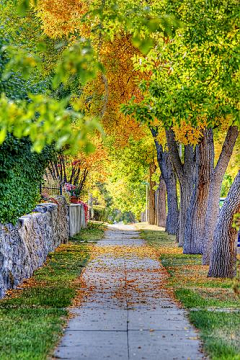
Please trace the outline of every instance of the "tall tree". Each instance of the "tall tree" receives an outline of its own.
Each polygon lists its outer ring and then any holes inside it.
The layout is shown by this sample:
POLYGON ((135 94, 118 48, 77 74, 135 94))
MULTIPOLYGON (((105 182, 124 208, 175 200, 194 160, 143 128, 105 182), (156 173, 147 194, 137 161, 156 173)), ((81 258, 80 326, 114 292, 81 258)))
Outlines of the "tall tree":
POLYGON ((209 271, 208 276, 211 277, 226 277, 233 278, 236 274, 236 258, 237 252, 236 245, 237 233, 237 229, 233 225, 234 215, 240 212, 240 170, 237 175, 226 199, 221 210, 214 233, 213 244, 213 250, 211 254, 211 258, 209 271))
POLYGON ((153 136, 157 152, 157 158, 159 167, 161 171, 161 177, 164 182, 166 187, 167 197, 167 216, 165 230, 170 234, 177 235, 179 216, 178 206, 177 187, 177 181, 173 165, 172 164, 168 150, 164 150, 163 145, 159 141, 157 137, 157 129, 151 128, 151 132, 153 136))

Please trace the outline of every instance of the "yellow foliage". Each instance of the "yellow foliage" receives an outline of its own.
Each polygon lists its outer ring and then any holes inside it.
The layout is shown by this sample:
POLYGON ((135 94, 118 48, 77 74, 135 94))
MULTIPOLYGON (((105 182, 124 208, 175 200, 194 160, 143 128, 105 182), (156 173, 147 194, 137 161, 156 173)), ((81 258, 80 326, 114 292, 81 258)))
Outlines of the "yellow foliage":
POLYGON ((42 26, 44 31, 49 37, 54 38, 60 38, 64 36, 78 32, 82 33, 86 31, 86 27, 81 22, 81 17, 88 11, 88 6, 86 1, 72 0, 39 0, 37 6, 38 15, 42 21, 42 26))
POLYGON ((113 41, 103 42, 99 51, 99 57, 105 68, 105 73, 104 78, 101 73, 92 83, 87 85, 80 100, 81 103, 90 114, 98 115, 102 115, 102 123, 106 133, 115 137, 118 145, 125 146, 131 135, 136 140, 141 139, 144 135, 144 130, 136 120, 131 117, 123 115, 120 111, 120 105, 128 102, 133 96, 136 102, 142 100, 142 94, 139 89, 138 85, 139 81, 146 75, 134 70, 132 59, 134 54, 139 52, 132 44, 130 36, 118 36, 113 41))
POLYGON ((185 145, 191 144, 192 145, 197 145, 203 135, 203 132, 207 125, 207 123, 205 119, 201 120, 198 125, 196 127, 191 124, 184 121, 181 122, 181 125, 175 123, 173 126, 173 131, 174 129, 176 141, 185 145))

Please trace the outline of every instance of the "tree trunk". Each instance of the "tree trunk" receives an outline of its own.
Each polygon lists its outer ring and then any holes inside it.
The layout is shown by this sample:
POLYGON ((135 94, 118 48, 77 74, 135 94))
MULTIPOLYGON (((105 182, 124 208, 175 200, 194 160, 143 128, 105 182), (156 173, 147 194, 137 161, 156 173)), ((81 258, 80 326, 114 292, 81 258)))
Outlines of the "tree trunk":
POLYGON ((179 214, 178 205, 176 181, 176 177, 174 173, 172 171, 169 177, 167 177, 167 182, 166 186, 167 190, 167 206, 168 210, 167 215, 166 227, 165 231, 169 234, 174 235, 176 235, 178 230, 179 214))
POLYGON ((183 252, 186 254, 201 254, 203 250, 203 246, 202 241, 205 228, 205 219, 208 201, 210 181, 214 163, 214 157, 213 134, 212 130, 210 129, 204 131, 204 135, 196 151, 196 180, 195 187, 192 194, 187 214, 184 239, 184 248, 183 252))
POLYGON ((162 227, 166 228, 166 185, 164 181, 162 176, 160 176, 160 179, 159 186, 155 194, 155 198, 156 216, 156 225, 162 227))
POLYGON ((164 151, 162 145, 156 140, 157 132, 151 129, 154 139, 157 152, 157 156, 158 164, 160 168, 162 177, 166 185, 167 195, 167 211, 168 209, 167 215, 166 226, 165 231, 169 234, 176 235, 178 227, 178 221, 179 217, 178 204, 177 192, 176 181, 176 176, 171 162, 169 153, 166 151, 164 151))
POLYGON ((209 265, 212 248, 214 230, 216 225, 217 219, 219 212, 219 203, 222 181, 228 165, 236 142, 239 132, 237 126, 231 126, 228 130, 222 149, 221 153, 216 166, 212 173, 209 191, 209 194, 207 208, 205 222, 205 230, 203 236, 202 242, 203 246, 203 256, 202 263, 205 265, 209 265))
POLYGON ((211 256, 210 266, 208 276, 210 277, 233 278, 236 274, 236 246, 237 230, 232 227, 233 222, 233 218, 236 213, 240 211, 240 171, 239 171, 230 190, 227 198, 224 203, 220 213, 216 227, 214 233, 213 246, 213 250, 211 256))
POLYGON ((153 162, 150 166, 150 178, 149 195, 149 212, 148 221, 150 225, 155 225, 155 192, 154 188, 156 184, 155 181, 152 180, 152 176, 156 170, 156 166, 153 162))
POLYGON ((177 241, 179 242, 179 246, 183 246, 184 242, 185 229, 187 216, 187 212, 194 187, 195 182, 196 168, 196 150, 190 145, 184 146, 184 163, 181 161, 178 150, 178 146, 176 142, 174 132, 171 130, 167 130, 166 133, 169 151, 171 161, 176 172, 179 180, 180 186, 180 194, 181 196, 180 203, 179 224, 177 236, 177 241))
POLYGON ((193 190, 193 183, 190 178, 184 178, 180 183, 180 193, 181 197, 180 202, 179 223, 179 227, 177 236, 179 245, 181 248, 184 244, 185 226, 186 228, 187 213, 189 206, 193 190))

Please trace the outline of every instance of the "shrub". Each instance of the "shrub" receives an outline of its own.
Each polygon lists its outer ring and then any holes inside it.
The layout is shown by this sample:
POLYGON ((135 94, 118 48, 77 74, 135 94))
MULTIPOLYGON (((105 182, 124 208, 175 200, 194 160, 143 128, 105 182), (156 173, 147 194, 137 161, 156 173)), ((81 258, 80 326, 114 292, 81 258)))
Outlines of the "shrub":
POLYGON ((25 138, 20 140, 15 138, 11 135, 8 135, 7 138, 0 147, 0 222, 4 224, 10 222, 14 224, 20 216, 32 211, 38 201, 40 196, 39 191, 39 186, 46 168, 50 159, 54 158, 54 152, 51 147, 47 147, 39 154, 35 153, 31 151, 31 143, 29 139, 25 138))
POLYGON ((108 215, 106 211, 106 208, 99 205, 95 205, 93 208, 94 212, 94 220, 98 221, 102 221, 104 222, 108 220, 108 215))

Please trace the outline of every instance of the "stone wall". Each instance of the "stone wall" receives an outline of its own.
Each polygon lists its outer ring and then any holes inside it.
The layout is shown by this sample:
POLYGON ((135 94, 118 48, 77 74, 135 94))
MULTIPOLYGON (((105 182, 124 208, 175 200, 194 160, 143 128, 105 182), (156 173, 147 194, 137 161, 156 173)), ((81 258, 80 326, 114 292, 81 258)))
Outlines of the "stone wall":
POLYGON ((75 234, 79 233, 81 229, 86 227, 85 214, 84 208, 82 204, 71 204, 69 207, 69 220, 70 236, 74 236, 75 234))
POLYGON ((3 297, 7 289, 13 288, 25 279, 30 277, 36 269, 43 265, 49 252, 53 251, 57 247, 62 243, 67 243, 69 236, 69 225, 68 206, 64 197, 60 196, 55 198, 57 203, 44 203, 37 206, 32 214, 22 216, 16 226, 10 224, 4 225, 0 225, 0 298, 3 297))

